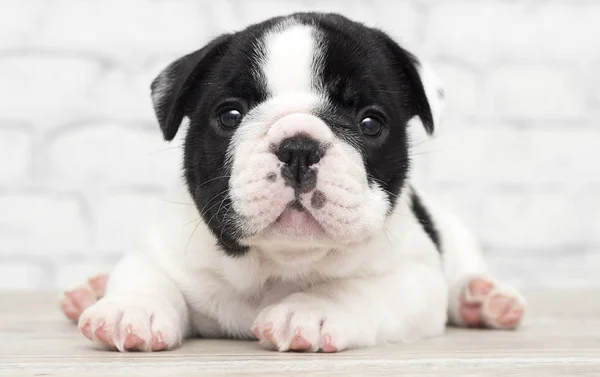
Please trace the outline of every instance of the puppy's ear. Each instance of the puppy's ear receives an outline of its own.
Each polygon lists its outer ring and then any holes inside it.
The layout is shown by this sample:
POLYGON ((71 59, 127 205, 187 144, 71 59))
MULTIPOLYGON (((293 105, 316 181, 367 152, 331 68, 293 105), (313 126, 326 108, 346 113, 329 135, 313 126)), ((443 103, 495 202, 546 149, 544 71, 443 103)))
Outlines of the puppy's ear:
POLYGON ((218 37, 199 50, 177 60, 164 69, 151 84, 151 92, 154 110, 165 140, 170 141, 174 138, 183 119, 187 100, 187 96, 192 86, 205 75, 208 70, 217 62, 226 48, 231 36, 227 34, 218 37))
POLYGON ((391 53, 397 68, 408 84, 408 88, 410 96, 407 100, 413 116, 418 117, 429 135, 433 134, 434 130, 437 126, 440 119, 444 101, 444 90, 440 81, 435 75, 429 66, 423 64, 412 54, 401 47, 386 34, 382 32, 378 31, 379 36, 384 41, 391 53))

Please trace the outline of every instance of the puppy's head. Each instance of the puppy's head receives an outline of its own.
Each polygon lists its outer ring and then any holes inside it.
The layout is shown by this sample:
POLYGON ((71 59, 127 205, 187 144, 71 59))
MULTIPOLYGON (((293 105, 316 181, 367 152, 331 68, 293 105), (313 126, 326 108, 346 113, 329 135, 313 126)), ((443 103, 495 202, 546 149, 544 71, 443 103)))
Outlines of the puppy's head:
POLYGON ((275 246, 282 249, 305 249, 334 248, 362 242, 381 230, 406 180, 409 164, 407 125, 412 118, 419 118, 428 133, 434 132, 434 111, 439 100, 437 91, 426 89, 418 61, 382 32, 351 21, 339 15, 304 13, 269 20, 249 27, 241 32, 220 36, 201 49, 174 62, 161 73, 152 84, 152 99, 165 140, 172 140, 185 117, 190 120, 184 148, 184 171, 189 191, 201 215, 226 253, 239 256, 252 246, 275 246))

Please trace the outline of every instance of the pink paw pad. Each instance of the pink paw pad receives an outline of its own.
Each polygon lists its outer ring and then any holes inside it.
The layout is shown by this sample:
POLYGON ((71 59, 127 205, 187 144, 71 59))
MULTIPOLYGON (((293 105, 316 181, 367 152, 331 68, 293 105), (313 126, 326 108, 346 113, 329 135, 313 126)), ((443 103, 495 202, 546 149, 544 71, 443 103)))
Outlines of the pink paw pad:
POLYGON ((488 311, 487 315, 488 319, 494 323, 495 327, 504 328, 514 328, 519 324, 524 313, 524 307, 517 299, 498 294, 491 297, 488 304, 488 311))
POLYGON ((152 351, 159 351, 164 350, 167 348, 167 344, 163 341, 162 335, 159 331, 154 337, 152 341, 152 345, 151 347, 152 351))
POLYGON ((112 347, 116 347, 110 335, 107 331, 105 324, 100 324, 97 328, 94 333, 94 337, 104 343, 112 347))
POLYGON ((324 334, 321 341, 322 345, 321 348, 322 352, 327 353, 333 353, 338 352, 337 348, 336 347, 332 345, 332 339, 330 335, 328 334, 324 334))
POLYGON ((470 327, 482 327, 508 329, 517 327, 520 323, 524 314, 524 304, 517 295, 504 290, 498 285, 490 280, 483 278, 473 278, 466 285, 460 297, 460 315, 465 326, 470 327))
POLYGON ((93 334, 92 336, 91 326, 89 322, 84 322, 80 327, 80 329, 83 335, 90 340, 93 340, 93 334))
POLYGON ((276 343, 273 333, 273 326, 272 324, 268 324, 263 331, 262 336, 264 338, 273 343, 276 343))
POLYGON ((309 342, 303 337, 302 338, 301 330, 297 329, 291 342, 289 346, 290 350, 298 351, 302 351, 310 349, 313 345, 309 342))
POLYGON ((132 333, 131 327, 127 327, 126 330, 127 335, 124 342, 123 347, 128 350, 130 350, 135 349, 144 345, 144 340, 140 338, 136 335, 132 333))

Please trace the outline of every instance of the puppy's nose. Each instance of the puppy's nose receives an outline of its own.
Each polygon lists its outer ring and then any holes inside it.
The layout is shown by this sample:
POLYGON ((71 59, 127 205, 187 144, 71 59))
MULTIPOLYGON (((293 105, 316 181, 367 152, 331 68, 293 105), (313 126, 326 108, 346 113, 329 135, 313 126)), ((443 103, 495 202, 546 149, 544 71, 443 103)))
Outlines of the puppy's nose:
POLYGON ((306 178, 311 166, 319 162, 322 154, 320 146, 318 142, 306 135, 298 135, 283 140, 280 145, 276 153, 279 160, 285 164, 282 169, 283 176, 290 184, 295 183, 295 186, 303 182, 306 178))

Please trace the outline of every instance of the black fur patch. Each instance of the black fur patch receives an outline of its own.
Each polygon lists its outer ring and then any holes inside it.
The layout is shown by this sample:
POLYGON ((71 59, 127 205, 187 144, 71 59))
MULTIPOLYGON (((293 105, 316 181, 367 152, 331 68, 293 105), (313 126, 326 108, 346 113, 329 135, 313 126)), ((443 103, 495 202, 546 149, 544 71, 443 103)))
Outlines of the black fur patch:
POLYGON ((271 182, 275 182, 277 179, 277 174, 275 172, 271 172, 267 174, 266 179, 267 181, 271 182))
POLYGON ((323 208, 327 201, 327 199, 325 195, 322 191, 316 189, 311 198, 311 206, 316 209, 320 209, 323 208))
POLYGON ((413 191, 411 194, 411 208, 413 213, 423 228, 425 232, 433 242, 440 253, 442 252, 439 233, 438 232, 431 216, 421 201, 418 195, 413 191))
POLYGON ((305 209, 301 202, 297 199, 288 204, 288 208, 290 208, 296 210, 300 212, 304 211, 305 209))

